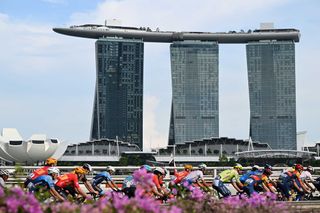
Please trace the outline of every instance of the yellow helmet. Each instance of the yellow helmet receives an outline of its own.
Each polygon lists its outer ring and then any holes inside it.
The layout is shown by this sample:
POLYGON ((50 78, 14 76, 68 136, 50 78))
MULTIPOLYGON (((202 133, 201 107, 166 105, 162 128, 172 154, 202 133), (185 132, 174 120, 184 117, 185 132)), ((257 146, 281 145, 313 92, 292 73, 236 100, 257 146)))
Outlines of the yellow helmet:
POLYGON ((51 158, 51 157, 46 160, 46 165, 56 165, 57 163, 57 159, 53 158, 51 158))
POLYGON ((88 172, 82 167, 76 167, 73 172, 76 174, 85 174, 88 172))
POLYGON ((189 164, 185 164, 187 165, 184 165, 184 169, 192 170, 193 166, 189 164))
POLYGON ((236 164, 234 167, 234 169, 237 169, 242 170, 243 168, 241 164, 237 163, 236 164))

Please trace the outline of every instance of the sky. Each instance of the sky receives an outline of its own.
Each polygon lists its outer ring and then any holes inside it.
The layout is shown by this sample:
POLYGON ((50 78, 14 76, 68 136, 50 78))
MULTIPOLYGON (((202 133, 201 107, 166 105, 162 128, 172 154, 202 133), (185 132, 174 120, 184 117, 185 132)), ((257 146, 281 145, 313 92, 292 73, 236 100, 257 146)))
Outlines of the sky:
MULTIPOLYGON (((123 26, 141 26, 170 31, 189 31, 222 32, 259 29, 260 23, 273 22, 276 28, 292 28, 299 29, 301 33, 300 43, 296 43, 296 86, 297 108, 297 131, 307 131, 307 139, 310 144, 320 140, 320 97, 319 93, 320 41, 320 17, 319 13, 320 1, 316 0, 302 1, 296 0, 156 0, 25 0, 0 0, 0 128, 16 128, 25 140, 33 134, 45 134, 49 137, 55 137, 67 143, 74 143, 88 141, 90 134, 95 82, 95 71, 94 40, 61 35, 53 32, 52 28, 91 23, 104 24, 105 20, 118 19, 123 26)), ((219 49, 219 126, 220 136, 247 140, 249 132, 249 100, 245 51, 245 44, 220 44, 219 49)), ((159 43, 145 43, 144 68, 144 145, 146 149, 166 146, 168 137, 171 100, 171 79, 169 49, 169 44, 159 43)))

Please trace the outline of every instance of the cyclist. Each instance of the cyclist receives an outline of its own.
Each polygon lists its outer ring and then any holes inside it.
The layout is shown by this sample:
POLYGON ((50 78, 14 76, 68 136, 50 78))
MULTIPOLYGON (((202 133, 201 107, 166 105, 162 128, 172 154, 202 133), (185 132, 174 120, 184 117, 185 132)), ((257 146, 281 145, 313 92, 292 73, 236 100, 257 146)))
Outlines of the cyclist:
POLYGON ((242 175, 239 179, 242 184, 244 184, 247 179, 252 175, 258 174, 262 174, 262 172, 263 171, 259 170, 259 166, 257 165, 253 165, 255 166, 252 166, 251 170, 246 172, 246 173, 242 175))
POLYGON ((204 179, 204 173, 206 169, 207 165, 203 163, 198 166, 198 170, 193 171, 188 174, 182 181, 184 186, 186 185, 189 186, 193 186, 191 185, 196 184, 204 191, 210 191, 210 189, 209 185, 204 179))
POLYGON ((263 183, 265 187, 264 186, 265 191, 268 191, 273 193, 277 193, 276 187, 276 183, 272 180, 271 181, 270 176, 272 173, 272 166, 268 164, 266 164, 264 168, 264 169, 261 179, 262 179, 262 183, 263 183))
MULTIPOLYGON (((133 176, 134 175, 128 175, 124 180, 122 184, 122 190, 125 194, 126 195, 130 198, 135 196, 136 184, 134 181, 133 176)), ((140 169, 144 169, 147 173, 151 173, 152 172, 152 168, 148 165, 144 165, 139 168, 140 169)))
POLYGON ((42 187, 45 187, 50 190, 49 191, 52 197, 53 196, 56 200, 60 201, 64 201, 65 199, 55 190, 54 181, 58 176, 60 172, 58 168, 54 167, 52 167, 48 169, 48 175, 43 175, 38 177, 30 182, 28 185, 29 192, 34 193, 34 192, 39 190, 41 186, 42 187))
POLYGON ((80 187, 78 180, 82 178, 86 173, 86 170, 81 167, 76 167, 73 172, 62 175, 57 178, 58 180, 56 184, 56 189, 65 199, 70 193, 75 199, 75 192, 73 195, 73 191, 74 191, 79 194, 84 198, 82 199, 87 199, 87 196, 80 187))
POLYGON ((303 169, 303 166, 299 164, 296 164, 294 170, 295 171, 286 171, 280 174, 280 176, 278 182, 278 187, 284 196, 287 200, 292 201, 293 199, 291 192, 291 188, 292 188, 299 193, 298 197, 300 197, 303 195, 304 189, 303 190, 304 184, 301 184, 300 173, 303 169))
POLYGON ((104 191, 100 186, 100 184, 104 181, 106 181, 107 185, 114 191, 120 191, 119 189, 112 179, 111 175, 115 172, 115 168, 111 166, 107 166, 106 171, 100 173, 94 177, 93 178, 91 182, 91 184, 94 190, 100 193, 98 194, 101 196, 102 196, 106 193, 104 191))
POLYGON ((164 169, 160 167, 156 167, 153 172, 152 180, 153 184, 151 191, 153 194, 161 199, 166 199, 169 194, 169 192, 162 186, 163 184, 163 179, 166 174, 165 170, 164 169))
POLYGON ((297 201, 302 199, 306 193, 311 193, 310 189, 307 187, 301 179, 300 177, 302 172, 304 169, 302 165, 301 164, 297 164, 295 167, 295 171, 293 171, 294 175, 295 173, 297 178, 295 179, 294 180, 296 184, 299 188, 294 188, 294 189, 296 192, 297 193, 296 198, 297 201))
POLYGON ((6 188, 6 183, 10 175, 9 171, 5 169, 1 169, 0 172, 0 187, 2 188, 6 188))
POLYGON ((97 195, 100 193, 96 191, 95 191, 92 186, 90 182, 87 178, 86 175, 87 174, 88 174, 93 171, 93 170, 90 164, 86 163, 84 164, 83 164, 82 168, 85 169, 86 173, 86 174, 84 174, 81 179, 78 180, 82 182, 83 182, 83 183, 88 191, 90 191, 88 192, 93 195, 97 195))
POLYGON ((28 185, 31 181, 36 179, 38 177, 43 175, 47 175, 48 173, 48 169, 57 165, 57 160, 55 158, 51 158, 51 157, 47 159, 45 163, 45 166, 41 167, 42 168, 37 169, 31 173, 29 174, 24 183, 24 186, 27 187, 28 187, 28 185))
POLYGON ((213 183, 213 188, 217 190, 223 197, 227 197, 231 195, 231 193, 229 189, 223 184, 227 182, 231 182, 231 183, 236 190, 241 193, 244 191, 241 189, 243 186, 239 179, 239 174, 240 172, 243 168, 241 164, 237 163, 232 169, 225 170, 220 173, 219 174, 219 175, 214 178, 213 183))
POLYGON ((309 165, 306 169, 307 170, 302 171, 301 175, 300 176, 300 177, 302 181, 311 191, 315 191, 316 189, 314 185, 313 184, 315 181, 313 177, 312 178, 312 174, 314 171, 313 167, 309 165))
POLYGON ((272 168, 271 166, 267 164, 264 169, 262 174, 260 173, 253 174, 245 181, 243 185, 244 185, 243 189, 247 194, 249 197, 254 193, 256 193, 263 190, 263 191, 270 192, 270 191, 275 193, 276 192, 269 178, 272 173, 272 168))
POLYGON ((176 168, 174 171, 174 179, 169 183, 169 187, 172 188, 173 186, 178 184, 181 183, 182 180, 191 172, 193 167, 192 166, 192 165, 187 164, 185 165, 184 166, 184 170, 179 172, 177 172, 176 168))

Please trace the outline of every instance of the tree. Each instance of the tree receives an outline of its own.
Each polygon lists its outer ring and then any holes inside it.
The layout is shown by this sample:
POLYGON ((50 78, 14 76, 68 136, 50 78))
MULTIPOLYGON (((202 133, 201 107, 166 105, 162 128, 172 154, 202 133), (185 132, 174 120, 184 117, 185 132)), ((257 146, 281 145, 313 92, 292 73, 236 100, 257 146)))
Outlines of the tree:
POLYGON ((212 153, 211 149, 207 149, 207 154, 212 154, 212 153))
POLYGON ((223 154, 219 157, 219 161, 222 162, 228 162, 228 159, 226 155, 224 154, 223 154))
POLYGON ((203 149, 201 147, 198 151, 198 152, 200 155, 203 154, 203 149))
POLYGON ((214 153, 216 155, 220 153, 220 151, 218 150, 214 150, 213 154, 214 153))

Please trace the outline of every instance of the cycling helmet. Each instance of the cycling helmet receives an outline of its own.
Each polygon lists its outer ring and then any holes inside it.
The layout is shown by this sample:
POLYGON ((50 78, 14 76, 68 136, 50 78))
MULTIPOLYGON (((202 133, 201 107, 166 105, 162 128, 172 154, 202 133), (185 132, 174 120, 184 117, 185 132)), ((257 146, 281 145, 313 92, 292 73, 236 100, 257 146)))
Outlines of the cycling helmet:
POLYGON ((184 169, 192 170, 193 166, 189 164, 185 164, 187 165, 184 165, 184 169))
POLYGON ((314 168, 313 167, 309 165, 307 168, 308 171, 313 172, 314 172, 314 168))
POLYGON ((0 175, 4 175, 9 176, 9 174, 10 174, 8 170, 4 169, 2 170, 0 170, 0 175))
POLYGON ((88 172, 82 167, 78 167, 74 169, 74 173, 79 174, 85 174, 88 172))
POLYGON ((271 171, 272 167, 272 166, 268 164, 266 164, 264 168, 266 169, 270 169, 271 171))
POLYGON ((144 165, 139 168, 144 169, 148 172, 152 172, 152 170, 151 166, 147 165, 144 165))
POLYGON ((203 163, 197 166, 199 167, 197 168, 202 169, 206 169, 207 167, 207 165, 203 163))
POLYGON ((303 166, 300 164, 296 164, 295 167, 296 170, 303 170, 303 166))
POLYGON ((55 158, 51 158, 51 157, 47 159, 45 163, 47 164, 45 165, 56 165, 57 164, 57 160, 55 158))
POLYGON ((85 164, 84 163, 82 167, 87 170, 87 171, 92 172, 92 168, 90 164, 86 163, 85 164))
POLYGON ((48 174, 58 174, 59 176, 60 170, 59 169, 55 167, 52 167, 48 169, 48 174))
POLYGON ((242 170, 243 168, 241 164, 237 163, 238 164, 234 164, 236 165, 232 168, 242 170))
POLYGON ((107 166, 106 170, 108 171, 115 172, 115 168, 111 166, 107 166))
POLYGON ((259 170, 259 166, 257 165, 253 165, 251 170, 254 171, 259 170))
POLYGON ((160 173, 161 175, 165 175, 165 170, 164 169, 160 167, 156 167, 154 171, 156 173, 160 173))

